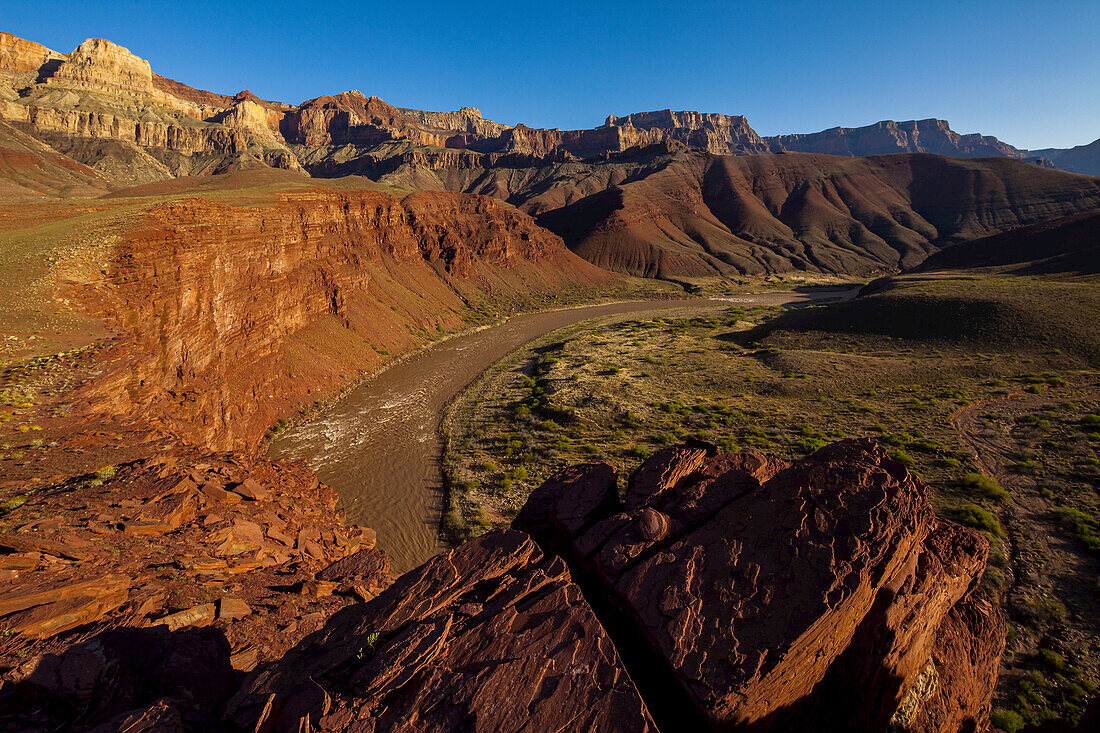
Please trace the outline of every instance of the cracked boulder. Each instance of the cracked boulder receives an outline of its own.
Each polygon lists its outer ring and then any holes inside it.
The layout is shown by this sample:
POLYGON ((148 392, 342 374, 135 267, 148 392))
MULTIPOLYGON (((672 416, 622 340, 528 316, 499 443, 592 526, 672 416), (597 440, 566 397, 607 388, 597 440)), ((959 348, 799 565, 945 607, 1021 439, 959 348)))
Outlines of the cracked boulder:
POLYGON ((606 465, 594 464, 557 476, 534 493, 513 524, 565 559, 626 660, 640 691, 661 729, 688 724, 692 729, 909 730, 954 730, 985 725, 1004 636, 1001 615, 975 590, 989 552, 986 540, 973 531, 936 518, 927 499, 927 487, 871 441, 843 441, 790 466, 754 453, 729 454, 704 444, 671 447, 655 455, 637 470, 616 507, 606 465), (580 517, 576 507, 595 507, 580 517))

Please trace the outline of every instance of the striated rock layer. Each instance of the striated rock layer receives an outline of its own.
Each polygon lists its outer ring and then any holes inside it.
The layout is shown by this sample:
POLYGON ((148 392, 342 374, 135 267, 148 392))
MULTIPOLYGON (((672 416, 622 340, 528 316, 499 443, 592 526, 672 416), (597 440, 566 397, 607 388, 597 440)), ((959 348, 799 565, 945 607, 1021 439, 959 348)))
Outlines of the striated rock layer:
POLYGON ((514 523, 538 542, 515 530, 490 533, 411 571, 368 604, 346 608, 279 661, 254 672, 228 706, 226 721, 247 729, 385 730, 401 725, 421 730, 867 730, 949 731, 985 729, 1004 636, 1003 620, 976 588, 989 548, 981 535, 933 516, 924 485, 870 441, 845 441, 790 466, 754 453, 724 454, 705 444, 673 447, 655 455, 634 474, 620 500, 614 467, 599 462, 568 468, 535 491, 514 523))
MULTIPOLYGON (((894 271, 919 264, 926 256, 944 246, 1100 207, 1100 179, 1071 175, 1009 160, 966 161, 919 154, 858 158, 795 154, 735 157, 682 153, 654 157, 642 164, 607 164, 601 167, 612 184, 601 190, 570 190, 571 179, 559 174, 551 186, 532 186, 507 198, 519 207, 538 213, 539 223, 562 236, 573 251, 601 267, 638 275, 664 277, 753 274, 790 271, 860 274, 894 271)), ((589 187, 596 176, 574 176, 589 187)), ((476 183, 463 189, 478 191, 476 183)))
MULTIPOLYGON (((760 137, 743 117, 703 112, 662 110, 608 117, 602 126, 579 130, 539 129, 520 124, 511 126, 484 119, 473 106, 449 112, 431 112, 397 107, 356 90, 313 98, 296 106, 261 100, 245 90, 232 97, 196 89, 152 73, 148 62, 105 39, 88 39, 67 56, 6 33, 0 33, 0 117, 23 124, 81 162, 110 171, 113 157, 131 155, 135 146, 163 164, 129 173, 116 165, 111 174, 123 183, 260 165, 297 169, 302 165, 315 174, 327 175, 354 160, 361 171, 373 166, 380 155, 377 145, 398 141, 424 148, 428 155, 447 148, 502 156, 528 156, 549 162, 601 157, 652 145, 674 145, 718 155, 745 155, 789 151, 861 156, 894 153, 926 152, 966 158, 983 157, 1035 158, 988 135, 955 133, 944 120, 884 121, 861 128, 835 128, 817 133, 760 137), (101 146, 73 145, 72 138, 98 141, 101 146)), ((1074 151, 1049 151, 1046 162, 1064 156, 1068 167, 1074 151)), ((1069 167, 1085 173, 1085 166, 1069 167)))
POLYGON ((1001 157, 1024 159, 1030 156, 1029 152, 1019 150, 993 137, 976 134, 959 134, 952 130, 946 120, 928 119, 898 122, 889 120, 858 128, 837 127, 815 133, 779 135, 765 139, 773 152, 786 151, 852 156, 865 156, 898 153, 929 153, 966 158, 1001 157))
POLYGON ((260 191, 258 201, 244 207, 203 198, 183 198, 153 207, 133 221, 117 245, 105 280, 79 290, 86 311, 109 318, 121 336, 107 360, 109 370, 82 396, 91 414, 140 414, 190 444, 215 449, 252 449, 275 420, 353 381, 364 370, 380 366, 386 353, 410 349, 421 337, 461 329, 471 306, 495 300, 505 306, 545 293, 579 292, 608 284, 613 278, 570 253, 556 236, 536 226, 531 218, 492 198, 446 193, 420 193, 403 198, 373 190, 315 188, 270 194, 260 191))

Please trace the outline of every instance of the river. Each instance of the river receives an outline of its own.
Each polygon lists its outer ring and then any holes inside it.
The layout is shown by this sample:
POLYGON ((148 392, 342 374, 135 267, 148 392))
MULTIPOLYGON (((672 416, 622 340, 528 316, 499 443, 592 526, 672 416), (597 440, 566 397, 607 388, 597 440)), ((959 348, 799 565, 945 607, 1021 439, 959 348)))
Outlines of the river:
POLYGON ((517 315, 498 325, 446 339, 397 362, 364 381, 337 402, 279 435, 271 444, 268 455, 277 459, 305 459, 323 481, 338 491, 348 522, 371 527, 377 532, 379 546, 389 553, 394 571, 410 570, 445 548, 438 533, 443 496, 441 423, 445 406, 487 368, 530 341, 552 331, 595 317, 670 314, 685 310, 718 309, 743 305, 775 305, 851 297, 857 291, 778 292, 676 301, 632 301, 517 315))

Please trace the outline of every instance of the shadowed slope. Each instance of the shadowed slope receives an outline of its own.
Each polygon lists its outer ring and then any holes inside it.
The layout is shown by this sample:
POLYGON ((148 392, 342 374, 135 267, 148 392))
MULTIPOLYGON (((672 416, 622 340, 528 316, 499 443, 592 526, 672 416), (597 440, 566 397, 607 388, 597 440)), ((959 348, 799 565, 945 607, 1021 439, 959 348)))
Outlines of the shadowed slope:
POLYGON ((1100 211, 1093 211, 952 246, 933 255, 920 266, 921 271, 999 267, 1008 267, 1010 272, 1018 274, 1062 273, 1067 274, 1100 274, 1100 211))
POLYGON ((107 181, 96 171, 56 151, 45 144, 21 132, 5 122, 0 121, 0 197, 9 202, 40 199, 45 196, 82 196, 97 195, 107 190, 107 181))

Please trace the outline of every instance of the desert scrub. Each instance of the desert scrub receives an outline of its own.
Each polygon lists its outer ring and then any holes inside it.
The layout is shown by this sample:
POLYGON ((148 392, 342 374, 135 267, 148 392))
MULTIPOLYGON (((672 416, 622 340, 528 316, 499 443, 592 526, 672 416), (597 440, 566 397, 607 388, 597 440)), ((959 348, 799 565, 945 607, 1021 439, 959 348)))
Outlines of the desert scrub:
POLYGON ((1003 535, 1003 530, 996 516, 984 508, 973 504, 965 504, 954 509, 952 513, 953 518, 960 523, 979 530, 991 536, 999 538, 1003 535))
MULTIPOLYGON (((730 450, 754 449, 791 462, 843 438, 873 436, 931 486, 931 501, 938 512, 950 516, 959 505, 972 505, 986 512, 1005 497, 990 489, 965 485, 968 475, 979 471, 970 448, 953 426, 952 418, 966 400, 986 400, 1005 384, 1020 389, 1014 375, 1032 372, 1038 385, 1056 377, 1039 357, 992 356, 942 344, 931 346, 868 334, 769 332, 750 337, 748 329, 767 327, 782 310, 740 309, 692 317, 590 322, 547 335, 496 364, 455 401, 444 467, 454 486, 475 478, 481 487, 464 493, 461 508, 469 521, 479 507, 495 526, 504 526, 533 489, 562 467, 595 459, 607 459, 625 478, 653 452, 693 435, 730 450), (526 479, 513 478, 515 467, 527 470, 526 479)), ((1057 419, 1056 429, 1083 431, 1080 410, 1057 419)), ((996 537, 1001 526, 977 515, 969 517, 996 537)), ((1012 427, 1003 420, 988 427, 1000 438, 1012 427)), ((1095 402, 1078 399, 1082 411, 1098 412, 1095 402)), ((1077 458, 1078 471, 1092 470, 1077 458)))
POLYGON ((1056 513, 1062 524, 1072 536, 1082 543, 1091 553, 1100 554, 1100 522, 1095 518, 1078 509, 1068 506, 1057 507, 1056 513))
POLYGON ((980 473, 968 473, 962 478, 961 485, 965 491, 982 496, 1000 503, 1005 503, 1011 500, 1011 494, 1001 486, 995 478, 980 473))

